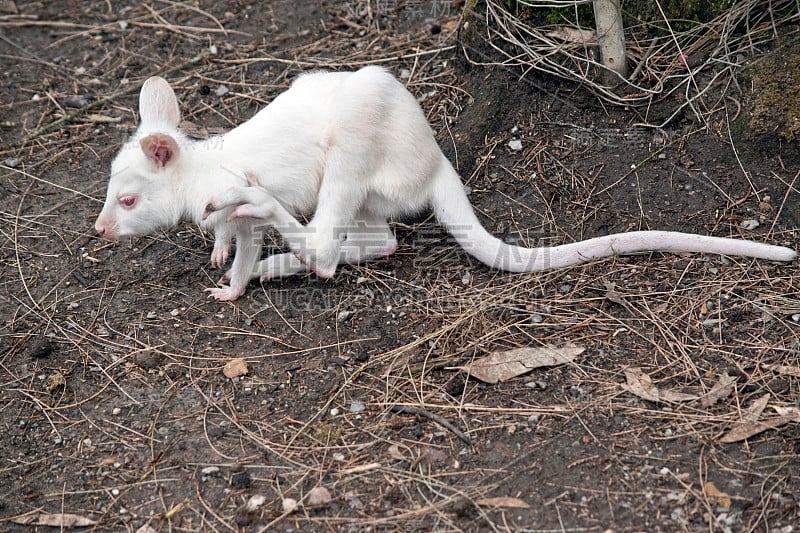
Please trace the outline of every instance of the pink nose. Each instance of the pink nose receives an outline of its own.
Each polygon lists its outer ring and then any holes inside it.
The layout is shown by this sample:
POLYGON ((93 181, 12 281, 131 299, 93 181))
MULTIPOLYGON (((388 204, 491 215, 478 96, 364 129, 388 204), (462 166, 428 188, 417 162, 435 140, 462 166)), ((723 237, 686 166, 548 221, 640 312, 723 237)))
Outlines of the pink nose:
POLYGON ((103 217, 97 219, 95 225, 95 229, 98 234, 102 237, 113 240, 114 236, 113 233, 113 222, 103 217))

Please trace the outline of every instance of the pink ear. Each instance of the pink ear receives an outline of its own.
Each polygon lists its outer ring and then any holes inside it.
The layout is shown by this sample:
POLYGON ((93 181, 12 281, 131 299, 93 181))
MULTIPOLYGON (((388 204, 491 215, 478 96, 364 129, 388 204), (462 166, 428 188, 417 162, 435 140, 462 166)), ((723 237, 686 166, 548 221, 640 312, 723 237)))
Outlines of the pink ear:
POLYGON ((147 157, 159 168, 164 168, 175 161, 178 155, 179 150, 176 141, 169 135, 159 133, 155 133, 146 136, 140 140, 140 146, 147 157))

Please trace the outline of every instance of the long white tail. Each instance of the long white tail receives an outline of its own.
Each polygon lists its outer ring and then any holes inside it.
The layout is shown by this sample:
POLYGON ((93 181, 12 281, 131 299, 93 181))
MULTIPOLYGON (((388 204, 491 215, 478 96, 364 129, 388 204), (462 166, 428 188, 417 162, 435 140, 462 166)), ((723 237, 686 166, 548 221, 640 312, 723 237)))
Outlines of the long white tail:
POLYGON ((476 216, 463 188, 460 178, 447 159, 443 157, 440 169, 434 181, 431 193, 432 208, 439 222, 445 226, 463 249, 486 265, 509 272, 526 272, 553 269, 582 263, 600 258, 649 251, 696 252, 749 257, 775 261, 791 261, 797 258, 797 252, 788 248, 749 241, 667 231, 640 231, 602 236, 578 242, 552 247, 526 248, 507 244, 487 232, 476 216))

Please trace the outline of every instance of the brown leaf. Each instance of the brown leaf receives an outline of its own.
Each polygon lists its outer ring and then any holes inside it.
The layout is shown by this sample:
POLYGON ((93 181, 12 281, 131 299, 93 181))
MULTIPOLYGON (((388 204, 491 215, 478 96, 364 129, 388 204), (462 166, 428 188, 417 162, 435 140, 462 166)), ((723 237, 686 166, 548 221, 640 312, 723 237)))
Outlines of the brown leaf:
POLYGON ((742 412, 742 420, 734 425, 730 430, 718 440, 722 443, 731 443, 741 441, 767 430, 776 428, 796 419, 795 415, 786 415, 762 421, 758 421, 760 417, 767 405, 770 398, 770 394, 766 394, 754 401, 752 405, 742 412))
POLYGON ((223 369, 223 373, 226 377, 231 379, 237 377, 248 374, 248 366, 245 360, 240 358, 236 358, 231 360, 227 362, 223 369))
POLYGON ((620 293, 616 290, 615 283, 607 280, 606 279, 603 283, 606 289, 604 296, 608 300, 621 306, 626 307, 628 303, 620 293))
POLYGON ((549 37, 568 42, 587 44, 597 41, 597 36, 595 31, 563 26, 545 34, 549 37))
POLYGON ((777 428, 784 425, 789 422, 796 421, 796 417, 792 416, 781 416, 763 421, 744 421, 736 424, 724 435, 718 441, 722 443, 732 443, 741 441, 765 431, 777 428))
POLYGON ((800 377, 800 367, 793 366, 777 365, 772 365, 766 364, 762 367, 775 372, 779 374, 791 376, 796 377, 800 377))
POLYGON ((659 393, 657 388, 653 383, 650 377, 646 374, 638 367, 628 367, 624 371, 627 383, 621 386, 629 392, 643 399, 654 402, 659 400, 659 393))
POLYGON ((787 417, 792 420, 796 422, 800 422, 800 408, 796 407, 773 406, 774 410, 782 417, 787 417))
POLYGON ((491 498, 485 498, 476 500, 476 504, 486 506, 505 508, 511 508, 526 509, 531 506, 521 499, 510 497, 493 497, 491 498))
POLYGON ((392 444, 388 449, 388 455, 394 459, 404 461, 408 459, 400 450, 398 444, 392 444))
POLYGON ((40 513, 38 514, 31 514, 11 519, 15 523, 25 525, 34 525, 65 528, 74 528, 87 527, 95 525, 96 521, 76 514, 60 513, 40 513))
POLYGON ((683 393, 667 389, 661 389, 657 388, 650 377, 637 367, 629 367, 624 370, 626 377, 627 383, 621 386, 626 390, 639 397, 649 401, 658 402, 683 402, 697 400, 698 396, 694 394, 683 393))
POLYGON ((476 378, 487 383, 496 383, 516 377, 539 367, 561 365, 572 361, 579 355, 584 352, 585 348, 574 346, 566 346, 559 348, 551 346, 520 348, 502 352, 495 352, 485 357, 476 360, 469 366, 460 368, 476 378))
POLYGON ((719 376, 719 381, 705 394, 700 398, 700 402, 703 407, 710 407, 720 400, 729 396, 733 390, 736 379, 728 375, 727 372, 725 372, 719 376))
POLYGON ((766 394, 761 397, 753 402, 753 404, 742 413, 742 419, 745 421, 757 421, 760 417, 767 405, 770 398, 770 394, 766 394))
POLYGON ((716 488, 713 482, 708 481, 704 485, 704 491, 707 497, 713 501, 719 507, 726 509, 731 509, 731 500, 730 496, 716 488))

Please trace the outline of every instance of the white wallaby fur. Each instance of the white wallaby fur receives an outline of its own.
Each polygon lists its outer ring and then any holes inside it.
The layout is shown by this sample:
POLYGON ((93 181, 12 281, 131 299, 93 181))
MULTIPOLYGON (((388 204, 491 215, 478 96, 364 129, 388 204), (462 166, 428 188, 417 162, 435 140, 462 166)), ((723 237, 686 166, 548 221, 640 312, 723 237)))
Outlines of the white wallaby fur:
POLYGON ((641 231, 605 236, 555 247, 529 248, 508 245, 487 232, 476 217, 457 173, 442 153, 418 103, 399 81, 382 68, 366 67, 355 72, 306 74, 298 78, 289 89, 249 120, 224 135, 204 141, 190 141, 178 128, 180 114, 176 96, 166 81, 157 77, 147 79, 140 92, 141 127, 113 161, 106 202, 95 226, 99 234, 108 239, 145 234, 190 219, 215 232, 212 266, 220 267, 227 261, 233 237, 238 244, 231 269, 222 280, 230 282, 207 290, 218 300, 234 300, 243 294, 251 277, 275 278, 311 269, 323 278, 333 276, 338 264, 359 262, 393 253, 397 244, 386 219, 431 210, 467 252, 491 267, 519 273, 557 268, 615 255, 647 251, 700 252, 783 261, 795 260, 797 254, 792 249, 748 241, 660 231, 641 231), (293 251, 259 260, 263 243, 259 225, 274 225, 293 251), (299 215, 314 215, 305 227, 296 219, 299 215))

